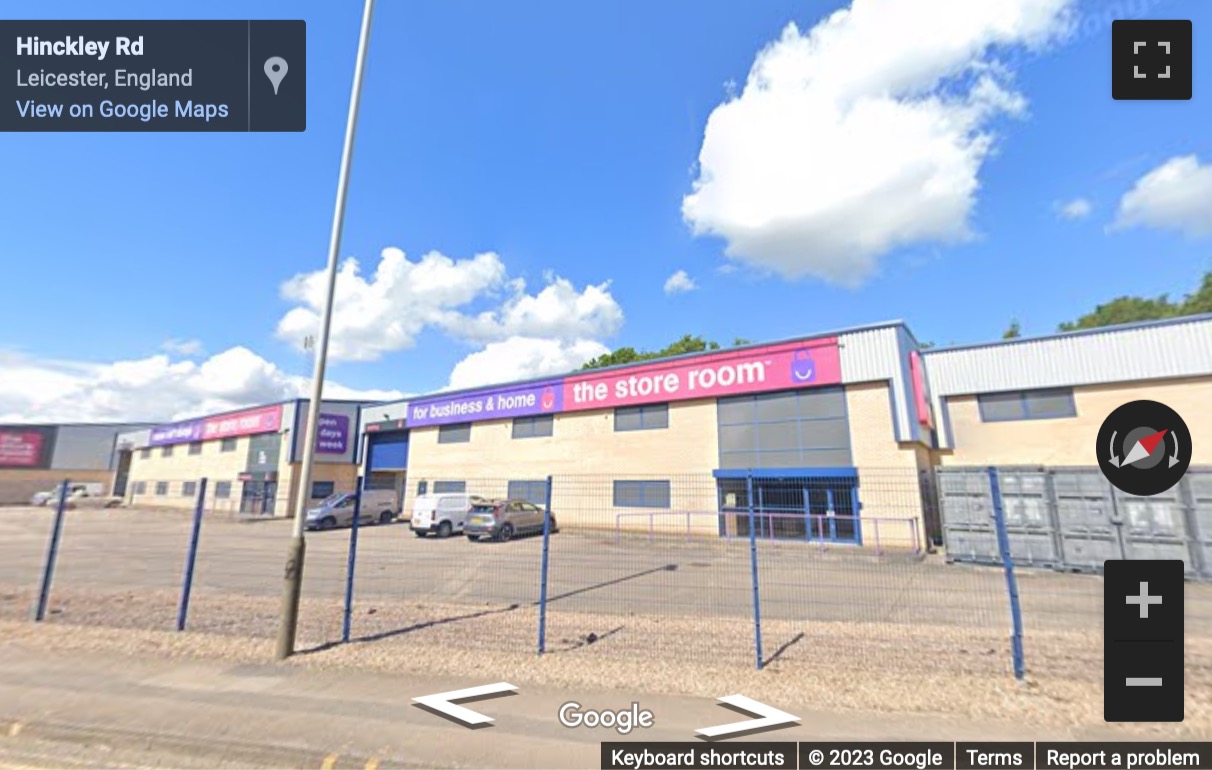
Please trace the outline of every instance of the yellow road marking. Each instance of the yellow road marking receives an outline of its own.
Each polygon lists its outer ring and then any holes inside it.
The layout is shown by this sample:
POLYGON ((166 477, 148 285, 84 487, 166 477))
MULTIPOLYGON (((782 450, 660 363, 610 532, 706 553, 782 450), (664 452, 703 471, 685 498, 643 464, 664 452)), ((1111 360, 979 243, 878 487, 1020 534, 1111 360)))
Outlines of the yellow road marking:
POLYGON ((340 755, 334 754, 329 754, 324 759, 321 766, 321 770, 333 770, 340 755))
POLYGON ((377 757, 373 757, 367 761, 364 767, 364 770, 378 770, 379 764, 379 760, 377 757))
POLYGON ((8 732, 8 737, 15 737, 20 734, 23 728, 23 723, 19 722, 14 722, 10 724, 8 732))

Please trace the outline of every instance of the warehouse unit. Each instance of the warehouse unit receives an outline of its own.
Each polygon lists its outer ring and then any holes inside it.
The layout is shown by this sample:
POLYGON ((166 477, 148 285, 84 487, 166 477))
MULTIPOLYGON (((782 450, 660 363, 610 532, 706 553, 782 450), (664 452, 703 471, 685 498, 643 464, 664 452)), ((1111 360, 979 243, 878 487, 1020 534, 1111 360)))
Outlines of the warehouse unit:
POLYGON ((406 424, 407 404, 402 402, 368 405, 361 410, 359 435, 364 436, 364 443, 360 451, 361 465, 360 473, 365 480, 365 488, 376 490, 391 490, 395 492, 398 501, 403 501, 406 489, 409 442, 409 431, 406 424))
MULTIPOLYGON (((127 499, 133 504, 169 507, 188 507, 194 504, 198 479, 208 478, 210 508, 253 514, 292 516, 300 494, 299 481, 309 400, 297 399, 157 426, 141 435, 126 437, 133 447, 127 499)), ((320 500, 338 491, 353 491, 356 481, 358 408, 362 401, 323 401, 310 490, 305 490, 309 500, 320 500)))
POLYGON ((916 341, 901 322, 891 322, 811 337, 583 372, 560 377, 414 399, 406 405, 408 494, 462 490, 481 495, 537 498, 547 476, 554 476, 552 505, 563 523, 616 528, 650 528, 678 521, 689 532, 730 535, 746 533, 750 502, 769 515, 761 525, 769 536, 861 542, 882 522, 882 544, 919 545, 923 537, 920 479, 930 466, 933 429, 926 398, 917 396, 925 381, 916 341))
POLYGON ((148 426, 140 423, 117 424, 20 424, 0 425, 0 504, 20 504, 28 502, 35 493, 48 490, 65 479, 80 483, 100 483, 104 494, 123 495, 126 470, 119 447, 119 435, 148 426))

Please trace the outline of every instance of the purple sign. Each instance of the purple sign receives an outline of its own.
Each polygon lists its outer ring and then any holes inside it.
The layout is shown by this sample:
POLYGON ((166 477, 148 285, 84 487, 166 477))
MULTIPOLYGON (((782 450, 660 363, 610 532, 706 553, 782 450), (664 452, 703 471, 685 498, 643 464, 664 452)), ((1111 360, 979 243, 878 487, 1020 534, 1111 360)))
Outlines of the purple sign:
POLYGON ((348 451, 350 430, 350 417, 343 415, 321 414, 319 418, 319 427, 316 440, 316 452, 326 454, 344 454, 348 451))
POLYGON ((552 380, 531 385, 511 387, 480 391, 470 394, 445 398, 438 397, 415 402, 409 405, 407 422, 410 427, 420 427, 454 423, 480 421, 560 412, 563 407, 563 380, 552 380))
POLYGON ((202 440, 204 420, 198 419, 151 428, 148 446, 159 446, 198 441, 202 440))

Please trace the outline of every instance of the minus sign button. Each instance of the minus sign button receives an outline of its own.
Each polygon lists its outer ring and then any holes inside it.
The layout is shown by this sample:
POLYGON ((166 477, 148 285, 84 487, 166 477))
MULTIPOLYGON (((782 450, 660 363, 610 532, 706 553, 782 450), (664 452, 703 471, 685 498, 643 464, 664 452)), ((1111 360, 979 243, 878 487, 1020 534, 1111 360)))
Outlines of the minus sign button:
POLYGON ((1159 687, 1163 686, 1163 681, 1161 677, 1128 677, 1126 680, 1126 686, 1131 687, 1159 687))

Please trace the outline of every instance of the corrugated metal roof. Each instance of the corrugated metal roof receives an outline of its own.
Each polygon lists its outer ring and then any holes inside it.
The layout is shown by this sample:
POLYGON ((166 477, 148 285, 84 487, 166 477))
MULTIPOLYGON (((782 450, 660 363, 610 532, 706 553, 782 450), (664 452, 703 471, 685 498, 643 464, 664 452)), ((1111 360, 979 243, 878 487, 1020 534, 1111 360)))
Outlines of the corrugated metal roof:
POLYGON ((911 344, 911 337, 901 325, 870 329, 839 335, 840 359, 843 383, 856 383, 876 381, 890 381, 893 395, 894 414, 896 437, 899 441, 914 440, 916 436, 912 414, 907 363, 907 351, 902 350, 902 334, 905 334, 905 344, 911 344))

